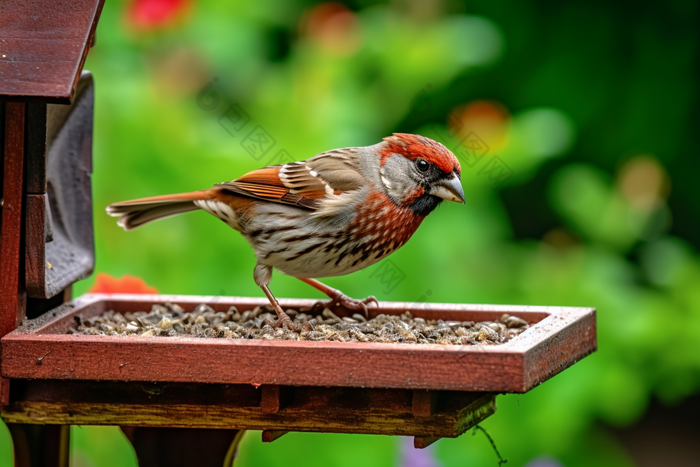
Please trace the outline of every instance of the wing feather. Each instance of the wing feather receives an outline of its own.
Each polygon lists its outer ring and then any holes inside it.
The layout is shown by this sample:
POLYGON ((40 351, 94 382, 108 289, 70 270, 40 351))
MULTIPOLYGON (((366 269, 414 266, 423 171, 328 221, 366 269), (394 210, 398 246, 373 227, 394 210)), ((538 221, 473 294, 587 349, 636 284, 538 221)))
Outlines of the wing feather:
POLYGON ((357 170, 355 147, 323 153, 305 161, 267 167, 252 171, 233 181, 215 185, 235 193, 258 199, 303 207, 312 210, 317 210, 321 205, 321 200, 344 192, 361 188, 366 183, 364 178, 357 170))
POLYGON ((216 186, 234 193, 261 200, 293 205, 312 210, 317 210, 320 204, 317 200, 304 199, 301 195, 290 193, 289 187, 286 187, 280 178, 279 173, 281 166, 272 166, 252 171, 235 180, 218 184, 216 186))

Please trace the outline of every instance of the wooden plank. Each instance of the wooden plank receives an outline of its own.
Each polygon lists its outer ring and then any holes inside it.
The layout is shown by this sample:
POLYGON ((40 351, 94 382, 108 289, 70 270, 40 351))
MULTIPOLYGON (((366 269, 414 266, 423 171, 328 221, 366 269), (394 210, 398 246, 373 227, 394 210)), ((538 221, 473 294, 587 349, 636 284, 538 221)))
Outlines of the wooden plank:
POLYGON ((24 156, 25 103, 20 103, 6 102, 3 172, 2 213, 2 230, 0 234, 0 337, 13 330, 24 318, 24 307, 26 300, 24 289, 24 275, 19 273, 22 260, 21 245, 22 232, 24 156))
POLYGON ((46 2, 42 0, 3 0, 0 18, 0 29, 3 33, 2 54, 0 61, 0 97, 9 99, 34 100, 66 104, 72 101, 78 81, 105 0, 76 0, 69 2, 46 2))
MULTIPOLYGON (((210 303, 216 310, 224 310, 234 304, 242 310, 266 303, 264 299, 163 296, 96 296, 84 297, 26 324, 2 339, 2 376, 10 378, 72 379, 193 382, 267 385, 369 387, 502 392, 524 392, 589 354, 595 346, 595 333, 580 331, 591 326, 594 310, 582 308, 542 308, 440 304, 382 303, 370 313, 400 314, 411 309, 416 316, 454 320, 477 320, 494 319, 507 312, 531 321, 533 315, 547 316, 523 334, 504 344, 496 346, 456 346, 338 342, 278 341, 150 337, 63 335, 78 316, 88 317, 109 309, 138 311, 150 308, 150 304, 171 301, 191 310, 198 303, 210 303), (561 333, 570 336, 585 336, 587 339, 561 340, 558 354, 527 353, 561 333), (529 372, 546 356, 549 360, 546 371, 533 376, 529 372)), ((311 306, 314 300, 281 300, 282 307, 311 306)))
POLYGON ((47 225, 46 227, 48 203, 46 194, 26 194, 26 200, 25 247, 26 281, 29 293, 32 295, 32 289, 40 289, 34 291, 34 295, 43 295, 45 287, 45 277, 48 269, 54 267, 46 262, 46 248, 45 250, 47 225))
POLYGON ((264 413, 259 406, 259 391, 250 385, 151 383, 127 383, 76 381, 36 381, 14 380, 10 405, 3 408, 0 414, 5 421, 11 423, 72 424, 267 430, 274 432, 300 431, 380 434, 414 436, 456 437, 495 411, 495 394, 452 392, 446 394, 444 410, 431 416, 417 419, 411 413, 411 391, 396 389, 296 387, 290 397, 288 406, 277 413, 264 413))
POLYGON ((183 338, 136 338, 132 340, 115 337, 61 335, 15 336, 2 342, 2 375, 11 378, 76 379, 139 381, 204 382, 208 383, 376 387, 512 392, 524 392, 522 353, 499 350, 491 351, 470 347, 447 349, 437 345, 424 345, 318 342, 257 342, 240 340, 183 338), (313 366, 298 365, 298 362, 314 362, 313 366))
MULTIPOLYGON (((4 145, 5 137, 5 102, 0 102, 0 194, 3 194, 4 178, 4 151, 5 143, 4 145)), ((0 406, 9 404, 9 388, 10 380, 0 376, 0 406)), ((0 205, 0 239, 2 234, 2 208, 0 205)), ((2 259, 0 255, 0 271, 2 271, 2 259)), ((0 310, 0 323, 2 320, 2 315, 0 310)), ((0 204, 4 204, 3 200, 0 204)))
MULTIPOLYGON (((4 182, 4 159, 5 137, 5 122, 6 106, 6 102, 0 100, 0 198, 2 197, 4 182)), ((0 236, 2 231, 2 202, 0 202, 0 236)))
POLYGON ((184 405, 163 406, 107 403, 103 404, 74 403, 68 404, 44 402, 18 402, 4 408, 0 414, 5 423, 99 425, 124 425, 164 427, 233 429, 314 432, 377 434, 404 436, 412 436, 429 431, 439 437, 455 437, 495 412, 495 403, 491 401, 470 414, 468 422, 457 419, 454 415, 442 415, 434 419, 416 419, 410 415, 401 416, 388 413, 343 415, 334 411, 294 410, 280 417, 263 414, 258 410, 248 410, 226 407, 200 407, 184 405))

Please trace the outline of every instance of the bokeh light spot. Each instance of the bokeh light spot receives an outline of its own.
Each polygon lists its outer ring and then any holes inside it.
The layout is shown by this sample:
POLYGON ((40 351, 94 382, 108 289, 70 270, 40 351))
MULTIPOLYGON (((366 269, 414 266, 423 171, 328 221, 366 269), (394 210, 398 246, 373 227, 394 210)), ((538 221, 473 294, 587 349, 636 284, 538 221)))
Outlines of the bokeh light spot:
POLYGON ((458 45, 455 49, 455 58, 458 63, 465 66, 471 66, 484 65, 495 61, 501 56, 504 46, 502 31, 491 21, 485 18, 476 16, 455 16, 444 20, 442 27, 450 43, 458 45))
POLYGON ((618 178, 618 184, 620 191, 624 197, 632 206, 641 211, 648 212, 658 208, 665 203, 670 191, 670 180, 665 170, 653 156, 647 155, 639 155, 628 161, 621 169, 618 178))
POLYGON ((497 102, 481 100, 476 100, 455 109, 451 114, 449 120, 450 129, 460 138, 466 138, 469 134, 473 132, 483 141, 489 146, 489 151, 493 153, 498 151, 507 145, 510 114, 506 108, 501 104, 497 102))
POLYGON ((188 14, 191 1, 187 0, 133 0, 127 8, 127 21, 129 25, 137 29, 144 30, 149 30, 167 27, 175 23, 188 14))
POLYGON ((559 155, 567 151, 573 145, 575 134, 575 126, 569 117, 559 110, 548 108, 539 108, 524 112, 515 117, 515 122, 522 145, 524 151, 532 157, 541 158, 547 158, 559 155))
POLYGON ((360 26, 355 14, 344 5, 336 2, 326 2, 318 5, 309 10, 302 21, 302 33, 318 42, 327 51, 338 56, 347 56, 352 55, 358 50, 361 43, 360 26))

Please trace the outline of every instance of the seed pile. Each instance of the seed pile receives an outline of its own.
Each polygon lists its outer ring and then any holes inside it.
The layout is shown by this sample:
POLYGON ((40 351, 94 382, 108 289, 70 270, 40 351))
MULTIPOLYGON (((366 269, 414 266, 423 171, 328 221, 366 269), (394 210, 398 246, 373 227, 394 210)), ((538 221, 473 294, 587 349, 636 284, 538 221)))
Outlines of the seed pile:
POLYGON ((528 324, 522 319, 515 316, 504 315, 497 321, 473 322, 430 320, 414 317, 408 310, 400 315, 380 315, 368 320, 361 314, 340 318, 327 308, 319 315, 311 315, 299 310, 287 309, 287 313, 302 330, 297 332, 268 325, 277 319, 270 305, 262 306, 241 313, 233 305, 227 312, 217 312, 205 304, 200 304, 189 314, 176 304, 167 303, 162 305, 153 305, 150 312, 130 312, 122 313, 110 311, 95 317, 82 319, 76 316, 74 325, 67 333, 72 334, 150 337, 154 336, 226 338, 233 339, 264 339, 314 341, 405 343, 455 345, 490 345, 504 343, 528 329, 528 324))

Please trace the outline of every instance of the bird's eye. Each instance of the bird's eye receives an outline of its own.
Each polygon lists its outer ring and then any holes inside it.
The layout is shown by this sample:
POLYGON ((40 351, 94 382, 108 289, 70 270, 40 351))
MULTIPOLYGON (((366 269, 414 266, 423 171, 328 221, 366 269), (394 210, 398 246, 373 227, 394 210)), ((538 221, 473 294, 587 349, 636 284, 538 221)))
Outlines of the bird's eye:
POLYGON ((429 163, 426 161, 422 159, 418 159, 416 162, 416 165, 419 171, 423 172, 427 171, 429 167, 429 163))

